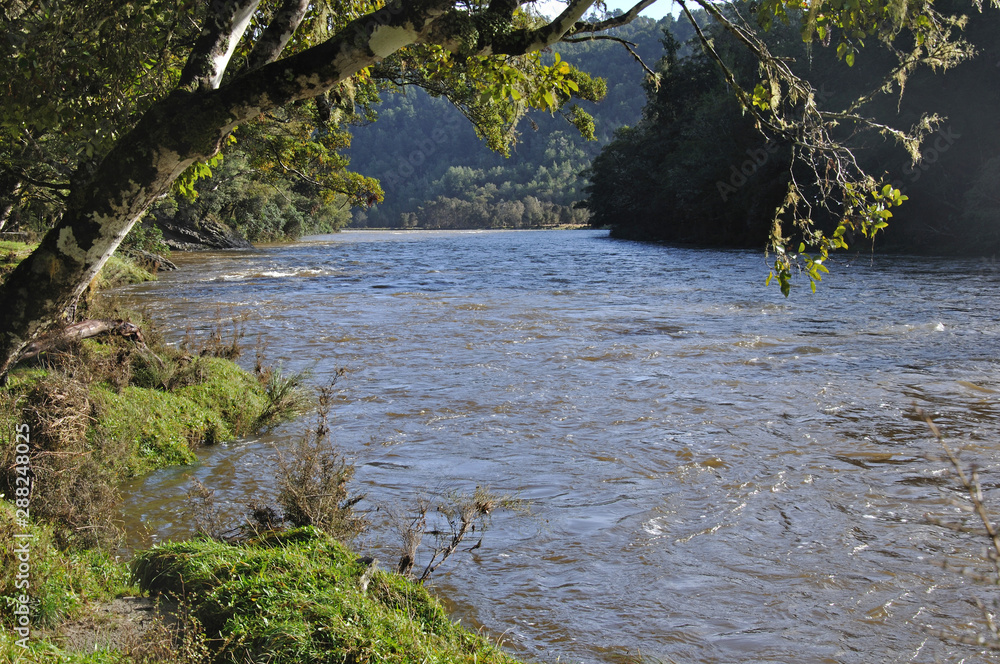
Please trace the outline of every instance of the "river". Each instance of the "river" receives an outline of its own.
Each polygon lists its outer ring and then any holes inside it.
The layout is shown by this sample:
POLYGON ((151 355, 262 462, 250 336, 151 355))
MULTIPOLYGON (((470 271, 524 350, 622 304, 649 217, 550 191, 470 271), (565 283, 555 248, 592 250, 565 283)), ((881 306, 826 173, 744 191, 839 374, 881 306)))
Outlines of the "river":
MULTIPOLYGON (((976 562, 982 542, 929 524, 924 513, 955 511, 944 496, 953 488, 935 442, 913 408, 927 409, 967 460, 978 464, 988 489, 997 485, 1000 306, 1000 270, 993 262, 859 255, 840 257, 814 296, 802 282, 788 300, 763 282, 768 269, 762 252, 691 250, 610 240, 600 231, 466 232, 347 232, 282 246, 174 256, 182 269, 123 292, 154 315, 170 340, 207 332, 221 318, 247 312, 249 330, 286 371, 310 370, 317 385, 343 367, 333 416, 335 441, 359 468, 353 485, 378 526, 361 543, 392 567, 393 532, 379 526, 386 509, 401 511, 421 498, 485 485, 529 501, 530 514, 497 513, 479 548, 445 564, 430 583, 464 624, 484 628, 520 656, 539 661, 618 662, 639 656, 670 662, 858 662, 963 661, 971 652, 930 635, 924 626, 943 628, 976 619, 975 584, 940 567, 940 561, 976 562)), ((159 471, 128 489, 126 520, 136 546, 191 533, 181 508, 192 477, 235 505, 274 494, 275 450, 303 431, 307 418, 260 437, 200 450, 200 466, 159 471)))

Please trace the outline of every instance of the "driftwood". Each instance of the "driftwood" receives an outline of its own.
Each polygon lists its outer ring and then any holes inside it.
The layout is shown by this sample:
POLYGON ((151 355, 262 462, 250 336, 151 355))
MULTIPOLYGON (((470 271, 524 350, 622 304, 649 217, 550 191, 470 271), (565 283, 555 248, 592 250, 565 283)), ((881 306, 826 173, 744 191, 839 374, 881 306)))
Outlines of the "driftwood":
POLYGON ((140 328, 134 324, 127 321, 120 320, 114 321, 95 319, 89 319, 68 326, 58 331, 47 335, 29 344, 20 357, 21 361, 33 358, 41 353, 66 346, 73 342, 109 333, 114 333, 137 342, 140 346, 146 346, 140 328))
POLYGON ((163 256, 141 249, 133 249, 128 252, 132 257, 150 267, 152 272, 161 271, 173 271, 178 269, 176 265, 168 259, 163 256))

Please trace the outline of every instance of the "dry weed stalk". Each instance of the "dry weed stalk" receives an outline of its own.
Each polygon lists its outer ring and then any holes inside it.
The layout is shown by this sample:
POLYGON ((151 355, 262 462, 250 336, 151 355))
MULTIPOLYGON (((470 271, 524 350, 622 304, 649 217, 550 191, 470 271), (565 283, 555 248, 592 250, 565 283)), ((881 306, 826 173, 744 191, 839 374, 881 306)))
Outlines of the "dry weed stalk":
POLYGON ((233 527, 227 527, 227 522, 222 510, 217 505, 215 499, 215 490, 207 487, 195 478, 186 493, 188 501, 187 512, 195 526, 197 533, 223 542, 238 530, 233 527))
POLYGON ((179 345, 184 352, 196 352, 201 356, 217 357, 232 360, 239 358, 242 354, 243 348, 242 342, 246 334, 246 323, 253 315, 247 311, 227 317, 232 327, 231 332, 227 331, 226 317, 219 309, 216 313, 214 326, 209 330, 208 337, 200 342, 191 328, 186 329, 184 337, 179 345))
MULTIPOLYGON (((117 520, 107 518, 116 512, 120 497, 112 470, 103 463, 104 458, 116 458, 124 455, 125 446, 119 441, 104 435, 87 436, 88 428, 93 419, 95 404, 90 400, 86 386, 57 373, 49 380, 40 382, 18 400, 21 421, 27 424, 31 433, 30 467, 33 473, 31 503, 32 515, 48 520, 57 525, 55 535, 61 547, 73 542, 87 546, 115 546, 120 534, 117 520)), ((14 465, 14 445, 0 449, 0 494, 13 495, 15 486, 14 465)))
MULTIPOLYGON (((335 380, 344 373, 341 369, 329 386, 319 388, 316 415, 316 425, 286 449, 276 449, 278 469, 276 505, 253 498, 246 504, 243 523, 237 523, 238 518, 216 504, 214 491, 195 479, 188 491, 188 515, 199 533, 220 541, 233 541, 291 527, 316 526, 340 541, 350 541, 367 528, 368 521, 352 509, 364 496, 350 496, 347 486, 354 473, 354 466, 342 456, 330 439, 329 412, 333 405, 335 380)), ((278 386, 273 394, 269 389, 272 405, 277 403, 282 409, 302 400, 299 384, 304 380, 301 374, 285 379, 277 369, 268 372, 272 384, 278 386)))
MULTIPOLYGON (((989 562, 990 568, 986 574, 968 565, 956 566, 947 561, 942 562, 943 568, 961 575, 977 583, 995 586, 1000 585, 1000 535, 988 512, 978 470, 975 466, 967 468, 962 462, 958 454, 948 445, 937 426, 924 411, 918 409, 918 415, 928 426, 937 443, 944 452, 945 458, 960 483, 962 490, 962 496, 949 496, 949 502, 961 511, 964 516, 957 520, 943 518, 932 514, 924 514, 928 522, 958 533, 973 534, 986 544, 985 557, 989 562)), ((991 650, 1000 650, 1000 630, 995 621, 995 616, 1000 606, 1000 602, 994 599, 988 607, 980 598, 974 598, 975 604, 979 608, 986 632, 972 630, 962 633, 931 628, 928 632, 942 639, 991 650)))
POLYGON ((425 534, 435 537, 435 542, 430 551, 430 557, 416 581, 422 583, 459 549, 460 545, 470 536, 479 533, 480 537, 467 551, 473 551, 482 547, 483 535, 489 526, 492 513, 498 509, 525 511, 525 505, 522 501, 508 494, 497 494, 482 486, 477 486, 473 494, 450 492, 433 509, 430 500, 421 497, 414 513, 408 517, 401 517, 386 509, 400 537, 402 552, 397 569, 400 574, 412 576, 420 547, 423 543, 425 534), (437 526, 427 530, 428 519, 437 526))
POLYGON ((352 540, 368 526, 367 520, 354 512, 353 508, 364 496, 349 496, 347 486, 354 473, 354 466, 341 455, 330 439, 329 413, 334 401, 334 386, 344 370, 339 370, 329 385, 319 388, 316 415, 316 426, 295 443, 290 450, 278 450, 278 502, 282 509, 284 520, 295 526, 313 525, 344 541, 352 540))

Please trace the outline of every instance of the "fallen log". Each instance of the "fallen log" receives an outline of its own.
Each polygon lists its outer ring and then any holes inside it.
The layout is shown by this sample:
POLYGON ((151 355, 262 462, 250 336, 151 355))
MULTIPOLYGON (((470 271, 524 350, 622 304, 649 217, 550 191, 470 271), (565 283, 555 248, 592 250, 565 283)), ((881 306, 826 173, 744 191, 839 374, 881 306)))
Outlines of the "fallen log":
POLYGON ((134 324, 123 320, 112 321, 97 319, 89 319, 68 326, 58 331, 49 334, 29 344, 20 357, 21 361, 33 358, 41 353, 58 348, 65 347, 73 342, 109 333, 114 333, 137 342, 140 346, 146 346, 140 328, 134 324))

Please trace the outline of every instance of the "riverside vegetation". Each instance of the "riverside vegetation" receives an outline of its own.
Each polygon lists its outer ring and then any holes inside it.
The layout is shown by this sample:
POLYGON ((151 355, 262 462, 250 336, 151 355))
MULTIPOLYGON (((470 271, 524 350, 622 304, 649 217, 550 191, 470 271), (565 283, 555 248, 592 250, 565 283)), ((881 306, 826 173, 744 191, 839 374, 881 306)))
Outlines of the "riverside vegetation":
MULTIPOLYGON (((296 447, 280 456, 278 505, 250 503, 246 522, 226 530, 209 526, 221 522, 204 487, 192 491, 192 520, 202 533, 190 541, 161 544, 124 562, 119 555, 121 531, 114 519, 124 481, 159 467, 193 462, 195 448, 258 432, 302 412, 307 402, 299 376, 286 376, 257 358, 253 372, 234 364, 243 334, 239 318, 228 335, 221 327, 196 346, 190 337, 178 347, 166 346, 152 321, 96 289, 153 277, 131 261, 115 257, 77 307, 90 317, 129 319, 144 330, 143 342, 112 336, 70 342, 14 369, 0 395, 0 427, 7 433, 0 445, 0 540, 0 601, 3 605, 0 660, 16 662, 363 662, 367 661, 514 662, 496 644, 451 622, 441 604, 407 575, 379 569, 377 561, 360 558, 343 544, 366 527, 346 489, 354 470, 329 443, 327 417, 331 392, 321 387, 318 423, 296 447), (18 517, 13 499, 17 494, 15 435, 27 424, 32 478, 29 521, 18 517), (143 594, 157 600, 160 618, 139 623, 108 607, 143 594), (19 562, 14 545, 26 534, 30 543, 29 587, 17 583, 19 562), (25 593, 30 607, 30 637, 23 649, 14 612, 25 593), (77 633, 103 634, 78 642, 77 633)), ((0 275, 32 250, 29 245, 5 242, 0 247, 0 275)), ((497 503, 479 491, 461 519, 485 519, 497 503)), ((454 546, 434 549, 429 566, 452 553, 469 525, 460 519, 454 546)), ((421 542, 410 532, 411 556, 421 542)))
MULTIPOLYGON (((760 247, 775 222, 775 210, 783 205, 790 182, 809 183, 809 200, 818 200, 819 186, 793 158, 793 142, 777 135, 763 137, 753 116, 740 107, 731 85, 709 53, 664 30, 664 55, 657 65, 658 85, 646 84, 646 103, 639 123, 619 129, 588 168, 585 205, 595 227, 610 227, 616 237, 706 246, 760 247)), ((936 113, 937 123, 914 156, 886 132, 869 135, 844 127, 838 129, 864 169, 880 175, 910 199, 890 216, 891 233, 877 235, 877 250, 940 255, 994 255, 1000 248, 1000 206, 992 192, 1000 166, 1000 135, 994 121, 1000 80, 999 53, 995 37, 1000 21, 1000 12, 973 8, 968 2, 935 2, 937 9, 964 15, 961 36, 973 46, 976 55, 949 69, 940 62, 917 69, 895 83, 894 93, 873 95, 864 105, 885 126, 908 125, 923 113, 936 113)), ((896 53, 888 46, 872 43, 850 68, 841 61, 841 52, 802 42, 803 17, 792 12, 789 20, 759 34, 769 48, 814 85, 817 102, 842 108, 880 85, 896 53)), ((705 28, 737 82, 752 89, 759 78, 759 65, 734 34, 715 24, 705 28)), ((818 226, 832 233, 839 217, 817 208, 812 216, 818 226)))

